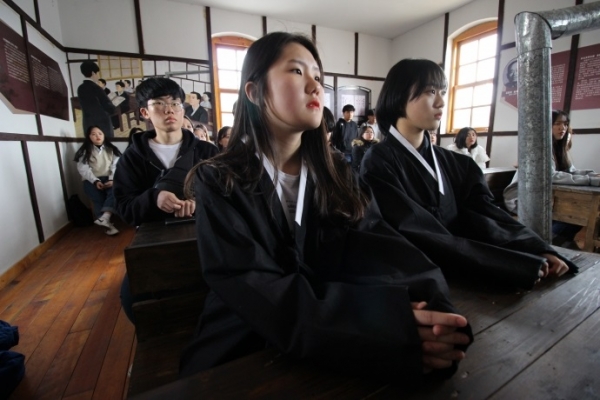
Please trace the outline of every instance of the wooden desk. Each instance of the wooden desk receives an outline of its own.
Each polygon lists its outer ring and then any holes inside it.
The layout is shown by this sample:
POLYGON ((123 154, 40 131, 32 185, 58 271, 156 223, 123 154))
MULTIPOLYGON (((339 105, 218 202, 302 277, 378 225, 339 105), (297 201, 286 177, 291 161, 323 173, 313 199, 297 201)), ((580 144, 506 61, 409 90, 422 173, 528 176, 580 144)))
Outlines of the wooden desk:
POLYGON ((504 209, 505 209, 503 194, 504 190, 511 182, 516 172, 516 168, 510 167, 493 167, 483 169, 482 171, 487 184, 494 197, 494 203, 504 209))
POLYGON ((582 399, 597 398, 600 391, 600 376, 597 371, 600 364, 600 312, 600 255, 559 249, 564 254, 576 261, 582 270, 578 275, 541 283, 533 291, 508 293, 479 286, 451 284, 452 297, 456 306, 470 321, 475 338, 456 374, 449 380, 441 382, 431 382, 418 391, 410 393, 398 386, 345 377, 316 367, 308 362, 291 361, 271 349, 260 352, 137 396, 136 399, 190 399, 194 398, 293 399, 357 399, 361 398, 378 399, 582 399))
POLYGON ((586 227, 586 232, 584 250, 590 252, 594 251, 594 247, 600 247, 600 240, 598 237, 598 229, 600 217, 600 188, 592 186, 583 186, 553 185, 553 212, 552 219, 586 227))
POLYGON ((136 326, 137 347, 130 380, 129 394, 134 395, 174 381, 178 376, 180 355, 182 350, 189 342, 202 310, 205 297, 208 289, 202 277, 197 248, 195 223, 191 222, 169 225, 160 222, 141 225, 135 235, 131 244, 125 250, 125 260, 132 296, 145 295, 146 299, 133 304, 136 326))

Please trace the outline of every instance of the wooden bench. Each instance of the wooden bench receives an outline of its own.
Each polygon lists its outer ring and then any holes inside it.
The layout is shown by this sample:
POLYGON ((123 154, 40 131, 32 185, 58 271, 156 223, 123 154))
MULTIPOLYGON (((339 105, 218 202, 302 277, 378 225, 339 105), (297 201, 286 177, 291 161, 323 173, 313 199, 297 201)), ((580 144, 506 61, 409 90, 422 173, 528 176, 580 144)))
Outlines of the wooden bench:
POLYGON ((493 203, 505 210, 503 193, 505 188, 510 184, 516 172, 516 169, 511 167, 494 167, 492 168, 487 168, 483 170, 484 177, 488 186, 494 197, 493 203))
POLYGON ((583 250, 591 252, 596 247, 600 247, 600 237, 599 233, 600 225, 600 188, 592 186, 583 186, 553 185, 553 212, 552 219, 555 220, 581 226, 586 228, 584 247, 583 250))
POLYGON ((136 321, 136 331, 137 345, 131 373, 128 396, 138 394, 174 381, 178 378, 179 362, 181 351, 189 343, 203 307, 203 303, 208 289, 202 278, 196 243, 195 223, 191 222, 169 225, 160 222, 140 225, 130 246, 125 249, 125 261, 130 283, 130 289, 133 296, 148 295, 149 299, 133 303, 133 310, 136 321))

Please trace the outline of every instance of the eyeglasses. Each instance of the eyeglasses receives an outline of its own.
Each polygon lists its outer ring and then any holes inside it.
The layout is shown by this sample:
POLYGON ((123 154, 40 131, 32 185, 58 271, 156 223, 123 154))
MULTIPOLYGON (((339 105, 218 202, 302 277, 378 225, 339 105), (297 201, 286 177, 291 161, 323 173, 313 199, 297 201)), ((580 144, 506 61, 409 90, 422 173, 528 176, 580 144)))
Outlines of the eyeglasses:
POLYGON ((172 111, 178 112, 183 110, 183 103, 179 102, 167 102, 159 100, 157 100, 152 103, 148 103, 148 106, 152 106, 156 108, 158 110, 164 110, 169 106, 174 110, 172 111))

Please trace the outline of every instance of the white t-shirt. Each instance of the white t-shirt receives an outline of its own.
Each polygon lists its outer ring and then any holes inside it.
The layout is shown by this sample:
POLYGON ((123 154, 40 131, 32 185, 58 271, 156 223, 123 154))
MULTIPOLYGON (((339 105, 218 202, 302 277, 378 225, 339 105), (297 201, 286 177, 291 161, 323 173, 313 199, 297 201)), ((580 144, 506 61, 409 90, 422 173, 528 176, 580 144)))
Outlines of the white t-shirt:
POLYGON ((172 145, 167 145, 158 143, 150 138, 149 145, 151 149, 166 168, 168 169, 173 167, 176 161, 182 142, 177 143, 172 145))
POLYGON ((286 218, 292 231, 295 218, 298 198, 300 175, 292 175, 279 171, 278 174, 278 180, 281 186, 282 192, 280 198, 283 207, 286 212, 286 218))

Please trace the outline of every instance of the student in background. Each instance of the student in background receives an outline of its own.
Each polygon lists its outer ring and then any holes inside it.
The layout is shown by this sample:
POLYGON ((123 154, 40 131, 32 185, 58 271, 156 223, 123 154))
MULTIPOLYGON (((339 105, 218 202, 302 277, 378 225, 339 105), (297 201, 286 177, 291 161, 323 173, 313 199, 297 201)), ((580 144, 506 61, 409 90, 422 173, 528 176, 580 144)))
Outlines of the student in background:
POLYGON ((343 107, 343 118, 339 119, 333 132, 331 138, 331 140, 335 148, 344 153, 346 159, 350 164, 352 161, 352 141, 358 137, 358 125, 351 119, 353 118, 355 109, 353 105, 348 104, 343 107))
POLYGON ((105 137, 112 138, 114 134, 113 126, 111 122, 111 115, 115 112, 116 108, 110 100, 104 91, 97 83, 99 78, 98 74, 100 70, 98 66, 95 62, 89 60, 83 62, 80 67, 81 72, 86 78, 77 90, 77 95, 81 106, 83 131, 86 132, 91 126, 96 126, 104 133, 105 137))
POLYGON ((366 125, 361 128, 362 133, 360 138, 353 140, 352 144, 353 148, 352 153, 352 167, 356 172, 360 172, 360 166, 363 158, 368 149, 380 142, 375 137, 373 129, 371 126, 366 125))
MULTIPOLYGON (((120 159, 114 179, 114 192, 119 216, 129 224, 137 226, 145 222, 162 221, 172 218, 191 218, 195 210, 195 202, 185 199, 183 193, 183 184, 187 174, 195 164, 216 154, 218 149, 208 143, 197 140, 191 132, 182 128, 184 117, 183 106, 184 92, 175 81, 167 78, 149 78, 137 87, 136 96, 141 115, 152 122, 154 130, 134 135, 132 145, 128 147, 120 159)), ((131 321, 135 322, 132 307, 134 302, 150 298, 150 295, 142 295, 137 298, 132 298, 129 286, 128 275, 125 275, 121 289, 121 303, 126 314, 131 321)))
POLYGON ((133 94, 134 90, 131 85, 133 85, 132 84, 131 80, 125 80, 123 81, 124 85, 124 91, 131 94, 132 92, 133 94))
POLYGON ((84 192, 92 201, 94 208, 95 224, 104 228, 107 235, 114 235, 119 232, 111 222, 111 218, 115 211, 115 200, 113 194, 113 179, 118 161, 121 153, 117 147, 113 145, 100 128, 91 126, 85 133, 85 137, 84 142, 75 155, 74 161, 77 161, 77 169, 82 178, 83 182, 84 192))
POLYGON ((406 59, 397 63, 389 72, 383 85, 377 106, 377 120, 386 139, 366 154, 361 165, 361 175, 371 187, 385 220, 426 254, 447 273, 462 276, 476 276, 491 283, 508 287, 531 288, 541 277, 562 275, 568 271, 576 272, 576 266, 564 259, 531 230, 513 219, 510 215, 492 203, 492 197, 480 169, 472 159, 431 144, 428 132, 438 130, 444 106, 447 82, 443 71, 434 61, 406 59))
POLYGON ((376 120, 375 110, 370 108, 367 112, 367 121, 362 124, 361 127, 370 126, 373 130, 374 134, 374 138, 380 141, 382 140, 382 136, 377 123, 376 120))
POLYGON ((193 124, 192 120, 187 116, 184 116, 182 128, 192 132, 194 131, 193 124))
POLYGON ((432 145, 437 145, 437 132, 435 131, 429 131, 430 139, 432 145))
POLYGON ((201 99, 200 106, 201 106, 207 110, 212 109, 212 94, 209 92, 204 92, 201 99))
MULTIPOLYGON (((600 176, 592 170, 578 170, 573 164, 569 152, 572 145, 572 131, 569 116, 564 111, 556 110, 552 110, 552 174, 551 178, 553 184, 579 186, 600 186, 600 176)), ((577 248, 576 244, 573 242, 576 234, 581 230, 581 226, 557 221, 552 222, 553 243, 566 247, 577 248)), ((504 197, 505 205, 510 212, 518 215, 518 171, 512 181, 504 190, 504 197)))
POLYGON ((207 128, 204 124, 198 123, 197 123, 195 127, 193 132, 196 137, 200 140, 206 141, 212 144, 212 139, 211 141, 210 136, 207 128))
POLYGON ((160 220, 173 217, 180 218, 189 217, 194 213, 195 204, 183 198, 183 182, 188 171, 201 160, 212 157, 217 152, 215 147, 205 142, 197 141, 191 131, 182 129, 184 117, 182 100, 186 95, 176 82, 166 78, 149 78, 137 87, 136 95, 141 115, 145 118, 150 119, 155 129, 133 136, 133 143, 124 153, 119 162, 114 184, 115 197, 119 214, 127 223, 137 226, 144 222, 160 220))
POLYGON ((315 45, 307 37, 275 31, 252 43, 244 60, 235 124, 227 151, 199 165, 186 185, 187 193, 193 192, 197 201, 196 220, 199 255, 204 277, 210 288, 193 343, 183 352, 181 375, 186 376, 272 346, 288 356, 326 365, 336 371, 404 382, 420 381, 425 371, 447 376, 455 371, 457 361, 464 357, 463 348, 455 348, 469 342, 469 335, 461 330, 468 324, 465 318, 456 314, 448 299, 446 285, 439 269, 381 219, 367 187, 360 186, 346 161, 333 155, 327 146, 323 121, 322 67, 315 45))
POLYGON ((201 95, 197 92, 190 92, 189 99, 189 106, 185 110, 185 115, 192 119, 192 120, 204 123, 208 123, 208 113, 200 104, 201 95))
POLYGON ((483 147, 477 144, 477 133, 473 128, 465 127, 460 130, 456 135, 454 142, 446 147, 451 151, 471 157, 482 170, 486 168, 486 163, 490 160, 483 147))
POLYGON ((219 150, 219 152, 223 152, 227 149, 232 129, 230 126, 224 126, 218 131, 217 138, 217 146, 219 150))

